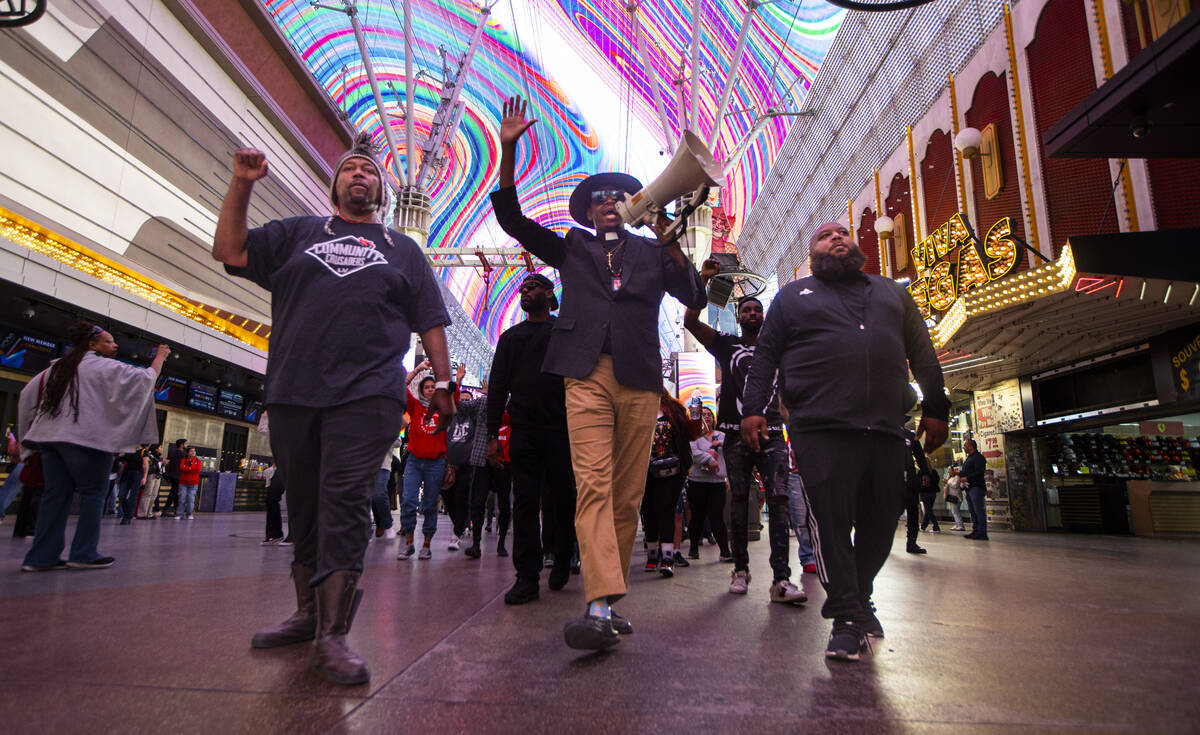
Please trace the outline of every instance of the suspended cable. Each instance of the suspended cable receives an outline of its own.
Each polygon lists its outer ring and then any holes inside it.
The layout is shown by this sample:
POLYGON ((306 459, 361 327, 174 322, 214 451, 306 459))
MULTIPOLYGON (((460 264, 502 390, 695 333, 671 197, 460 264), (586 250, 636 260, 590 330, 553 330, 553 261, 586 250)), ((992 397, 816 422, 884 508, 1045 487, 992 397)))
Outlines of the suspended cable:
POLYGON ((768 94, 773 96, 775 91, 775 84, 779 64, 784 54, 788 47, 788 42, 795 25, 802 2, 797 2, 796 7, 784 39, 780 47, 779 53, 773 65, 772 70, 771 79, 766 89, 768 94))
MULTIPOLYGON (((513 5, 513 0, 510 0, 510 13, 513 23, 513 31, 517 46, 517 55, 519 59, 522 85, 525 95, 525 99, 529 101, 531 106, 534 100, 529 82, 527 65, 525 59, 525 53, 513 5)), ((536 151, 531 154, 534 158, 534 163, 537 168, 542 188, 547 189, 549 184, 542 157, 536 151)), ((536 144, 529 144, 536 148, 536 144)), ((552 198, 547 201, 553 202, 552 198)))

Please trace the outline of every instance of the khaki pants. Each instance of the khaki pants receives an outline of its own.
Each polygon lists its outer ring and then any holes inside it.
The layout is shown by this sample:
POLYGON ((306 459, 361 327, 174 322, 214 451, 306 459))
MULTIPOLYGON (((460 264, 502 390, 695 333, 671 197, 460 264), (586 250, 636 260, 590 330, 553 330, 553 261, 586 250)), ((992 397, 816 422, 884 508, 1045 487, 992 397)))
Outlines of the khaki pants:
POLYGON ((650 450, 659 406, 659 392, 622 387, 613 376, 611 355, 602 354, 591 374, 582 379, 565 378, 566 406, 572 460, 578 492, 575 522, 580 551, 585 597, 589 602, 605 596, 614 601, 625 595, 641 500, 645 489, 650 450))
POLYGON ((159 492, 161 480, 160 476, 151 475, 145 478, 145 484, 141 491, 136 513, 137 517, 144 518, 149 517, 155 500, 159 492))

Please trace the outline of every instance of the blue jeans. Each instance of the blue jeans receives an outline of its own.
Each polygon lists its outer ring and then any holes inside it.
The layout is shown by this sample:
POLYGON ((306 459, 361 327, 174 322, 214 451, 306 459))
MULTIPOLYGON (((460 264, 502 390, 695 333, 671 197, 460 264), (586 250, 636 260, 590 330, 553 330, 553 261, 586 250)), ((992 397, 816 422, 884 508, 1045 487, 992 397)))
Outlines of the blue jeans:
POLYGON ((4 519, 7 509, 23 486, 18 477, 24 466, 24 462, 18 462, 13 468, 10 474, 0 489, 0 519, 4 519))
POLYGON ((194 507, 198 485, 180 485, 177 503, 177 513, 176 517, 182 517, 194 515, 194 507))
POLYGON ((93 561, 101 557, 97 549, 100 533, 100 523, 113 460, 113 454, 68 443, 56 442, 41 443, 43 471, 46 481, 38 514, 33 544, 25 557, 24 564, 35 566, 52 566, 56 564, 65 544, 65 531, 73 494, 77 492, 80 496, 79 515, 69 555, 68 561, 81 562, 93 561))
POLYGON ((437 530, 437 502, 445 471, 445 458, 431 459, 421 459, 410 455, 406 463, 401 508, 401 532, 405 535, 411 535, 415 531, 417 509, 420 504, 423 520, 422 531, 425 538, 431 539, 437 530), (424 485, 423 496, 420 489, 424 485))
POLYGON ((377 474, 377 479, 374 494, 371 499, 372 510, 374 515, 374 520, 377 527, 387 529, 393 527, 394 521, 389 508, 389 500, 387 484, 391 473, 391 469, 380 469, 377 474))
POLYGON ((967 500, 973 523, 972 534, 980 536, 987 536, 986 495, 986 487, 970 487, 967 492, 967 500))
POLYGON ((788 480, 788 498, 791 524, 797 540, 799 561, 803 566, 815 562, 815 558, 808 525, 807 503, 803 491, 803 484, 799 475, 794 473, 789 473, 788 480))

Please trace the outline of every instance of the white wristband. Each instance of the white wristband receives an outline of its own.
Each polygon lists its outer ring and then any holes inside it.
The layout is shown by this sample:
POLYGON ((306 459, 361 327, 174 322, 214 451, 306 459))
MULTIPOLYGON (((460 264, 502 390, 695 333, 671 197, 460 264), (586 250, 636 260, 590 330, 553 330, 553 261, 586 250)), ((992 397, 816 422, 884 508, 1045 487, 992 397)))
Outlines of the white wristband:
POLYGON ((448 390, 451 381, 435 381, 435 390, 448 390))

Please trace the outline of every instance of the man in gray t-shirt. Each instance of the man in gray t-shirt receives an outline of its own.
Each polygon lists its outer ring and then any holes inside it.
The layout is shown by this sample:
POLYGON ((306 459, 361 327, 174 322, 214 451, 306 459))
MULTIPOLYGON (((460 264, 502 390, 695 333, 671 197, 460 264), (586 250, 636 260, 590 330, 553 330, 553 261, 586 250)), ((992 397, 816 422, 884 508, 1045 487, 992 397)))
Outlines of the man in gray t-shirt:
POLYGON ((405 371, 402 364, 413 330, 419 333, 438 382, 432 401, 445 425, 455 412, 447 387, 450 375, 444 327, 450 323, 435 277, 415 241, 377 222, 377 212, 386 211, 383 171, 370 147, 369 137, 361 137, 336 165, 329 195, 336 214, 330 217, 296 217, 247 228, 247 209, 254 183, 268 174, 264 153, 248 148, 235 151, 231 185, 222 207, 212 253, 232 275, 248 278, 271 293, 272 319, 265 403, 271 417, 271 446, 288 499, 289 528, 294 544, 293 572, 299 609, 287 622, 254 636, 252 647, 270 648, 317 639, 309 666, 334 683, 352 685, 368 682, 367 664, 347 646, 346 636, 362 593, 356 589, 368 540, 363 523, 379 462, 398 436, 404 411, 405 371))

